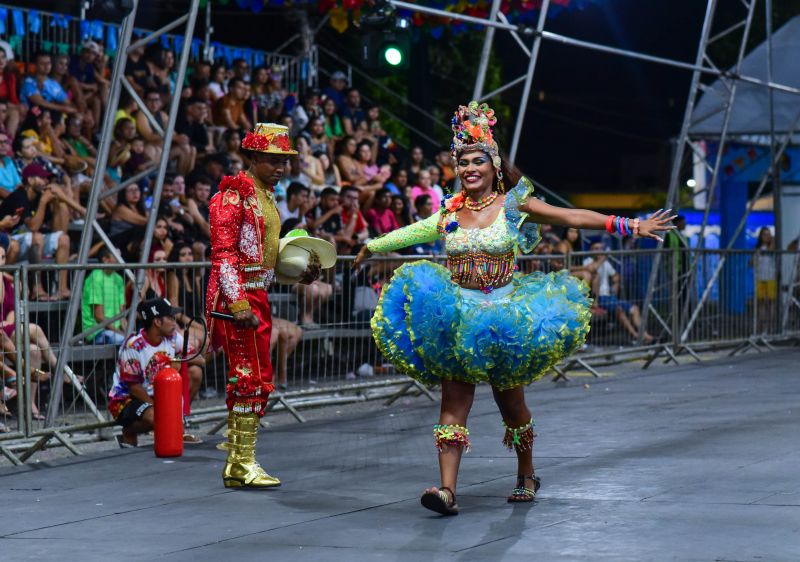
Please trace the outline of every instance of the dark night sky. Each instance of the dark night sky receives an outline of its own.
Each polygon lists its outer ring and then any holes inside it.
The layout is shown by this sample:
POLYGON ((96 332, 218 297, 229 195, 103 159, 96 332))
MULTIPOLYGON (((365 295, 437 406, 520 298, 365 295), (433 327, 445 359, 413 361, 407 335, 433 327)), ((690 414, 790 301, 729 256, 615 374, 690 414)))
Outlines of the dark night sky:
MULTIPOLYGON (((671 152, 669 141, 680 129, 691 72, 544 41, 534 81, 534 95, 528 109, 518 161, 526 172, 560 191, 664 191, 668 176, 671 152)), ((548 30, 581 39, 694 63, 705 6, 701 0, 605 0, 582 11, 568 11, 548 21, 548 30)), ((292 24, 275 22, 281 12, 267 11, 259 16, 230 7, 215 11, 215 40, 241 42, 268 49, 277 45, 296 29, 292 24)), ((496 36, 496 48, 502 55, 505 76, 510 79, 525 73, 527 60, 507 33, 499 31, 496 36)), ((142 0, 153 20, 152 26, 178 13, 183 2, 142 0)), ((740 0, 720 0, 714 29, 720 29, 743 14, 740 0)), ((504 100, 516 110, 521 90, 521 85, 505 95, 504 100)), ((38 4, 40 0, 27 0, 26 5, 38 4)), ((466 102, 472 88, 464 92, 466 102)), ((53 2, 42 2, 51 9, 53 2)))

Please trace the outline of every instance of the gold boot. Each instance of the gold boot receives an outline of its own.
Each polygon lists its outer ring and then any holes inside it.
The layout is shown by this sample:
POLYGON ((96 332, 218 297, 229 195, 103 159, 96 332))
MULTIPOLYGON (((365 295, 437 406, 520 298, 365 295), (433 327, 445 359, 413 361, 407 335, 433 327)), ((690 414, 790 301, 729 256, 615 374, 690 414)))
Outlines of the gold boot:
POLYGON ((255 455, 256 434, 259 426, 259 416, 255 413, 239 413, 231 411, 228 417, 228 441, 226 445, 228 455, 222 476, 225 487, 267 488, 280 486, 280 480, 267 474, 256 460, 255 455))

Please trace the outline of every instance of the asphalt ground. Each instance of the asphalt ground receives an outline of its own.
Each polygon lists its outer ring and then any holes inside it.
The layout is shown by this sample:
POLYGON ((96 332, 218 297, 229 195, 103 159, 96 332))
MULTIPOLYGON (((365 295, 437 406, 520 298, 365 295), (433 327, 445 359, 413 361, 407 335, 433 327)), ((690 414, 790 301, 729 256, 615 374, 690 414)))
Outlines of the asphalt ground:
POLYGON ((796 349, 647 370, 618 368, 601 379, 576 377, 564 387, 540 380, 526 392, 538 426, 534 460, 543 485, 533 505, 510 505, 504 500, 514 485, 515 460, 501 445, 502 425, 488 388, 479 388, 469 424, 473 449, 462 462, 458 494, 461 515, 445 518, 423 509, 418 501, 422 489, 437 482, 438 473, 431 431, 439 406, 423 398, 402 401, 390 407, 339 407, 304 424, 274 423, 259 435, 258 457, 263 466, 283 480, 281 489, 266 491, 226 490, 219 479, 225 455, 214 448, 220 437, 209 438, 177 459, 156 459, 151 448, 118 449, 0 469, 0 555, 3 560, 71 561, 116 560, 350 560, 725 561, 800 561, 800 352, 796 349))

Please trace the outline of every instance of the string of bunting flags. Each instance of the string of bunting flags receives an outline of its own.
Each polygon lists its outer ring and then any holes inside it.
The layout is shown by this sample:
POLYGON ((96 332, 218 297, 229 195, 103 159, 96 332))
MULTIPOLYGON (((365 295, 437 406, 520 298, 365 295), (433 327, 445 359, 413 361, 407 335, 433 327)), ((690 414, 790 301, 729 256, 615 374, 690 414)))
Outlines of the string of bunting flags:
MULTIPOLYGON (((350 26, 352 21, 357 21, 365 4, 369 5, 369 0, 201 0, 201 7, 208 1, 215 5, 236 7, 258 13, 266 7, 305 6, 316 8, 319 14, 330 14, 330 26, 340 33, 344 33, 350 26)), ((414 27, 427 31, 432 37, 439 39, 447 30, 456 35, 472 30, 482 30, 482 26, 461 22, 453 19, 422 14, 411 10, 402 9, 397 12, 399 17, 408 19, 414 27)), ((488 17, 492 2, 488 0, 405 0, 409 2, 455 13, 481 18, 488 17)), ((512 24, 527 25, 535 25, 543 0, 502 0, 500 10, 512 24)), ((597 4, 600 0, 551 0, 548 12, 549 17, 556 17, 566 11, 584 9, 590 5, 597 4)))

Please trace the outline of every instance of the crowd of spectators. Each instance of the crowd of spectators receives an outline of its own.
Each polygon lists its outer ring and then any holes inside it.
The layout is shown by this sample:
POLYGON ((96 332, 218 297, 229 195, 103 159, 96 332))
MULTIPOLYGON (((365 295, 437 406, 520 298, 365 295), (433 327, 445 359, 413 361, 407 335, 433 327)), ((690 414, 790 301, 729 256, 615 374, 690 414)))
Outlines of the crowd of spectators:
MULTIPOLYGON (((298 152, 275 191, 284 233, 298 227, 334 243, 340 256, 354 255, 367 240, 429 217, 438 210, 442 196, 454 187, 455 171, 449 150, 427 152, 419 145, 402 151, 382 126, 380 106, 364 102, 358 89, 349 87, 345 73, 335 71, 322 91, 311 89, 300 95, 287 89, 281 65, 252 68, 241 58, 229 66, 198 61, 192 65, 183 84, 176 84, 175 54, 156 43, 131 52, 124 74, 144 107, 124 88, 114 118, 113 136, 105 168, 98 171, 99 127, 108 107, 110 65, 101 45, 87 40, 73 57, 39 51, 27 65, 8 60, 0 48, 0 246, 7 264, 48 261, 66 265, 74 257, 92 181, 98 173, 103 177, 99 219, 113 245, 97 239, 89 258, 103 263, 149 261, 154 263, 199 262, 207 259, 210 243, 208 204, 223 176, 248 169, 249 161, 239 148, 243 136, 257 122, 279 122, 289 127, 298 152), (165 147, 162 134, 168 125, 167 107, 177 87, 180 91, 180 104, 171 144, 165 147), (157 163, 166 150, 170 158, 159 205, 152 205, 157 163), (145 227, 155 212, 157 218, 148 256, 142 256, 145 227), (124 180, 132 180, 125 188, 117 188, 124 180)), ((335 310, 338 320, 368 319, 380 289, 397 263, 376 261, 346 281, 334 271, 310 285, 282 289, 296 297, 297 315, 274 323, 278 385, 286 385, 286 363, 307 329, 318 329, 330 313, 332 298, 352 285, 353 293, 338 302, 349 303, 347 311, 335 310)), ((118 273, 96 270, 84 280, 82 322, 88 344, 121 344, 127 329, 123 315, 135 288, 118 273)), ((561 264, 586 280, 615 310, 621 323, 636 331, 639 316, 626 305, 609 299, 616 287, 609 262, 573 263, 570 252, 583 249, 578 231, 567 230, 562 236, 547 228, 538 252, 565 256, 561 264)), ((181 326, 202 315, 204 288, 202 276, 165 268, 147 269, 141 299, 167 298, 185 311, 177 320, 181 326)), ((75 290, 65 269, 54 277, 37 275, 26 298, 39 301, 66 300, 75 290)), ((442 254, 441 242, 407 248, 407 255, 442 254)), ((190 336, 192 345, 199 347, 203 326, 193 327, 190 336)), ((12 376, 7 372, 5 390, 13 392, 12 376)), ((43 362, 51 364, 44 338, 43 362)), ((532 263, 529 268, 554 266, 532 263)), ((8 353, 8 334, 2 347, 8 353)))

